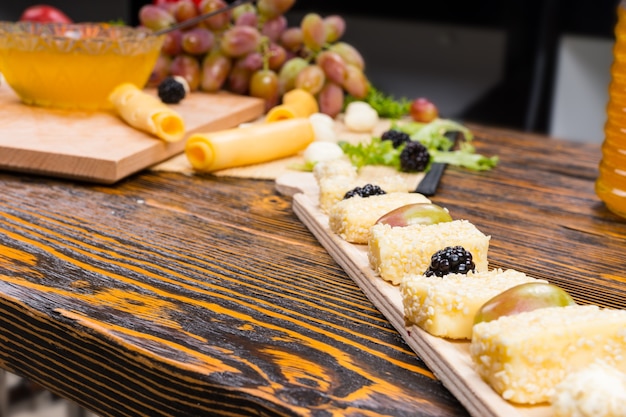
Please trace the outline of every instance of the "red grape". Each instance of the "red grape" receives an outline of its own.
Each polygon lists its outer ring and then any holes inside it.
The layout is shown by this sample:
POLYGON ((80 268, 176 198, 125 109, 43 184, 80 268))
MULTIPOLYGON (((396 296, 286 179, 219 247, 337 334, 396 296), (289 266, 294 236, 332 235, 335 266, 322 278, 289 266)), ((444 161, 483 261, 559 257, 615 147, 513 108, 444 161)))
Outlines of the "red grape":
POLYGON ((296 0, 257 0, 257 7, 258 13, 266 19, 271 19, 280 15, 285 14, 294 4, 296 0))
POLYGON ((193 56, 185 54, 181 54, 173 58, 170 67, 170 71, 171 75, 177 75, 185 78, 191 91, 195 91, 199 88, 201 75, 200 74, 200 64, 197 58, 193 56))
MULTIPOLYGON (((201 23, 211 30, 217 31, 225 29, 229 25, 231 21, 232 11, 225 11, 209 18, 205 20, 201 23)), ((228 5, 224 0, 202 0, 199 6, 199 12, 202 14, 214 11, 222 8, 228 5)))
POLYGON ((213 47, 214 41, 214 33, 203 27, 197 27, 184 32, 182 33, 182 49, 187 53, 194 55, 201 55, 207 53, 213 47))
POLYGON ((245 11, 238 16, 235 21, 235 25, 257 27, 258 23, 258 15, 253 11, 245 11))
POLYGON ((313 64, 307 66, 299 71, 296 77, 294 85, 296 88, 300 88, 310 92, 311 94, 316 95, 322 88, 325 83, 326 79, 324 72, 320 66, 313 64))
POLYGON ((230 71, 227 81, 227 85, 229 90, 237 94, 248 94, 249 90, 250 80, 252 75, 254 71, 249 69, 243 62, 245 58, 239 58, 235 63, 230 71))
POLYGON ((288 21, 285 16, 282 15, 268 20, 264 22, 261 31, 262 35, 264 35, 268 37, 270 41, 275 42, 279 40, 281 35, 287 28, 288 21))
POLYGON ((326 39, 326 29, 322 17, 316 13, 307 13, 303 18, 300 24, 302 31, 304 45, 312 51, 319 51, 324 46, 326 39))
POLYGON ((346 23, 342 16, 336 15, 330 15, 323 19, 326 29, 326 43, 334 43, 338 41, 343 35, 346 27, 346 23))
POLYGON ((303 45, 304 45, 302 28, 298 27, 287 28, 280 36, 280 44, 284 46, 287 50, 293 52, 297 52, 302 49, 303 45))
POLYGON ((285 49, 281 46, 275 43, 270 43, 268 52, 269 56, 268 63, 269 69, 276 71, 280 70, 287 59, 287 53, 285 49))
POLYGON ((224 84, 232 67, 232 62, 230 58, 224 55, 219 50, 214 50, 205 56, 202 62, 202 77, 200 86, 201 90, 209 92, 216 92, 220 90, 224 84))
POLYGON ((349 44, 345 42, 339 42, 332 44, 328 49, 339 54, 347 64, 351 64, 357 67, 361 70, 365 70, 365 63, 363 58, 356 48, 349 44))
POLYGON ((343 88, 351 95, 358 99, 364 99, 366 96, 369 88, 369 84, 367 79, 361 69, 356 66, 351 64, 347 64, 346 69, 347 71, 346 78, 342 84, 343 88))
POLYGON ((347 75, 346 64, 342 57, 337 53, 330 50, 324 50, 317 55, 316 62, 323 70, 328 79, 336 83, 341 85, 344 81, 347 75))
POLYGON ((195 3, 191 0, 180 0, 176 3, 174 3, 173 10, 173 14, 177 22, 182 22, 191 19, 198 16, 198 10, 195 3))
POLYGON ((260 44, 261 38, 260 32, 255 28, 248 26, 232 26, 232 27, 223 32, 221 38, 221 48, 224 53, 225 54, 232 57, 240 57, 256 50, 260 44))
POLYGON ((432 102, 425 98, 417 98, 411 102, 409 113, 414 121, 424 123, 428 123, 432 121, 438 117, 438 109, 432 102))
POLYGON ((148 4, 141 7, 139 11, 139 21, 144 26, 155 31, 166 28, 176 23, 174 16, 165 9, 151 4, 148 4))
POLYGON ((319 93, 318 96, 318 104, 321 112, 333 117, 337 116, 341 111, 343 107, 345 96, 343 88, 340 85, 333 82, 327 82, 319 93))
POLYGON ((146 85, 148 87, 157 87, 170 73, 170 69, 172 60, 169 56, 162 54, 161 53, 158 57, 149 79, 146 85))
POLYGON ((182 52, 182 33, 179 29, 165 34, 163 44, 161 50, 162 53, 172 56, 176 56, 182 52))

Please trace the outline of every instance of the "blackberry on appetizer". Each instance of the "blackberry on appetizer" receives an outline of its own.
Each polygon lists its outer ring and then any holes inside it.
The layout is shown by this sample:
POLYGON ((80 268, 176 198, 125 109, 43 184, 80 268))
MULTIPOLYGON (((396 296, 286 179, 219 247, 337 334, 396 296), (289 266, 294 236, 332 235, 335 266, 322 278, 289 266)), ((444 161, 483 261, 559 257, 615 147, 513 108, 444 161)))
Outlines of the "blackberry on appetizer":
POLYGON ((438 251, 432 255, 430 265, 423 275, 428 276, 434 276, 441 277, 447 274, 452 273, 466 274, 471 271, 475 271, 475 265, 473 261, 473 257, 471 253, 461 246, 450 246, 438 251))
POLYGON ((367 184, 359 188, 358 186, 353 189, 349 191, 344 195, 344 200, 355 196, 365 197, 364 198, 375 195, 387 194, 380 186, 371 184, 367 184))

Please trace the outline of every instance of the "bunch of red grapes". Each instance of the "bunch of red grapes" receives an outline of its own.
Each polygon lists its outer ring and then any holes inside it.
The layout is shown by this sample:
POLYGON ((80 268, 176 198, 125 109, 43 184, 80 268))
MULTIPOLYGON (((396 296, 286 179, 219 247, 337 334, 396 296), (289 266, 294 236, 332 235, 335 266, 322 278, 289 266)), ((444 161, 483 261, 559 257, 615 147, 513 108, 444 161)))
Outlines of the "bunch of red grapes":
MULTIPOLYGON (((337 15, 322 16, 316 13, 307 13, 297 25, 290 26, 285 14, 294 4, 296 0, 258 0, 254 2, 242 4, 228 11, 211 17, 192 27, 168 33, 148 86, 155 87, 166 77, 172 75, 183 76, 187 81, 191 91, 215 92, 223 90, 264 99, 268 110, 279 103, 284 93, 295 88, 305 89, 317 98, 321 112, 333 117, 340 113, 347 95, 360 99, 366 98, 369 82, 364 72, 365 64, 362 56, 356 48, 341 40, 346 28, 345 20, 337 15)), ((224 0, 179 0, 146 5, 139 10, 140 24, 156 31, 228 5, 224 0)))

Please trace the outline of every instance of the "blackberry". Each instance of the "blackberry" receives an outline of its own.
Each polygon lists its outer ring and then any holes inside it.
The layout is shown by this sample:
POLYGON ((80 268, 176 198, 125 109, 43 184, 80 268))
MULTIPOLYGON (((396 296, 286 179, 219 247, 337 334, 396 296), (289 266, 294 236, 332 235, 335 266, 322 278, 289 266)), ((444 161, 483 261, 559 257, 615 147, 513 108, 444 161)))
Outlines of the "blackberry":
POLYGON ((408 141, 400 153, 400 170, 404 172, 424 172, 430 161, 430 154, 427 148, 419 142, 415 141, 408 141))
POLYGON ((394 148, 397 148, 402 145, 410 141, 410 136, 406 133, 395 129, 391 129, 384 132, 381 136, 381 140, 390 140, 392 143, 394 148))
POLYGON ((450 273, 466 274, 471 271, 475 271, 475 265, 473 261, 473 255, 462 246, 450 246, 438 251, 432 255, 430 265, 423 275, 430 277, 434 275, 440 277, 450 273))
POLYGON ((185 96, 187 92, 184 84, 180 81, 174 77, 167 77, 158 85, 157 89, 158 95, 162 102, 169 104, 176 104, 180 102, 185 96))
POLYGON ((358 187, 358 186, 353 189, 349 191, 344 195, 343 199, 347 199, 356 196, 364 197, 369 197, 375 195, 381 195, 387 193, 377 185, 367 184, 362 187, 358 187))

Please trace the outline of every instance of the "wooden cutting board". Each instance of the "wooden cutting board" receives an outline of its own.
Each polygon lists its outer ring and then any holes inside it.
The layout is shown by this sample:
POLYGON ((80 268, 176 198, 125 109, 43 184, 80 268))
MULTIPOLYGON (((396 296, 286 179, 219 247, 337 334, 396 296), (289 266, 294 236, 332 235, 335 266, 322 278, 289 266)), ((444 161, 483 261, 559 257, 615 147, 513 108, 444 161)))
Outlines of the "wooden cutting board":
MULTIPOLYGON (((97 112, 57 110, 24 105, 5 83, 0 88, 0 169, 4 170, 40 174, 99 183, 110 184, 182 152, 184 148, 185 140, 174 143, 167 143, 149 134, 133 128, 120 119, 114 111, 101 111, 97 112)), ((186 124, 187 136, 197 131, 212 131, 234 127, 241 123, 256 119, 264 113, 264 105, 261 99, 222 92, 214 94, 198 92, 189 95, 179 104, 170 106, 180 113, 186 124)), ((154 90, 147 91, 156 94, 154 90)))
POLYGON ((321 212, 319 205, 319 190, 312 173, 294 173, 284 175, 276 179, 276 188, 281 194, 293 196, 293 210, 321 244, 398 331, 407 343, 450 391, 466 408, 473 417, 550 417, 554 414, 548 405, 528 406, 516 406, 502 398, 485 383, 475 371, 469 352, 469 341, 453 341, 433 336, 414 325, 409 325, 405 322, 401 295, 398 287, 380 278, 370 266, 367 253, 367 245, 351 244, 329 229, 327 215, 321 212))

